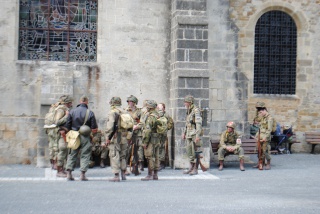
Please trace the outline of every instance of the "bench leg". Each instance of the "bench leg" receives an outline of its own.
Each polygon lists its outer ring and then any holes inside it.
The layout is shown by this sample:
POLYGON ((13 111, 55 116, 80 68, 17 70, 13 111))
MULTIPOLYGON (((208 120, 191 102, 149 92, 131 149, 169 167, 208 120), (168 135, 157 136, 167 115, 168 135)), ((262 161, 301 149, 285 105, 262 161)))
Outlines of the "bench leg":
POLYGON ((311 154, 315 154, 314 153, 315 146, 318 144, 312 144, 312 147, 311 154))

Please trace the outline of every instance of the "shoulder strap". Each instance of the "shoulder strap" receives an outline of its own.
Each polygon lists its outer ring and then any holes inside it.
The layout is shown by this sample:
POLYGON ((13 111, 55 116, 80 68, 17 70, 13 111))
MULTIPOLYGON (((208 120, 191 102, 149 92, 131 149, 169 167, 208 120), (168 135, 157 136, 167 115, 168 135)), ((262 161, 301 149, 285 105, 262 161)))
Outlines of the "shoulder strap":
POLYGON ((87 121, 89 114, 89 109, 87 109, 84 122, 83 124, 84 126, 87 121))

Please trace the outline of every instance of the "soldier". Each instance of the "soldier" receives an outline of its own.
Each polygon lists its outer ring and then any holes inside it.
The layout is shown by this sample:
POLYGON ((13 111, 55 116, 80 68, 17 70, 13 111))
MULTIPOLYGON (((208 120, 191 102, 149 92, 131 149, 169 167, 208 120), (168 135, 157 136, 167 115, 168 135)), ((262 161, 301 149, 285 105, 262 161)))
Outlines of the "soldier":
POLYGON ((189 170, 185 171, 184 170, 184 174, 194 175, 198 174, 198 164, 196 160, 196 152, 201 152, 202 140, 201 141, 202 131, 202 119, 201 115, 200 110, 194 103, 194 97, 190 95, 187 95, 184 99, 184 104, 187 109, 186 123, 186 127, 184 132, 182 136, 182 139, 186 139, 187 143, 186 147, 187 151, 187 154, 189 158, 190 165, 189 170))
POLYGON ((218 152, 218 158, 220 166, 219 167, 219 171, 223 170, 224 158, 226 153, 231 153, 238 154, 238 155, 240 162, 240 169, 241 171, 245 171, 244 166, 244 151, 242 147, 241 146, 241 139, 239 139, 239 137, 238 133, 234 130, 235 128, 235 123, 233 122, 228 122, 226 128, 227 126, 227 130, 222 133, 221 135, 219 147, 218 152))
POLYGON ((98 129, 95 116, 93 112, 88 109, 88 104, 89 100, 87 96, 82 96, 80 99, 80 104, 78 104, 76 108, 71 110, 66 123, 65 126, 67 130, 71 130, 79 131, 80 135, 79 134, 80 140, 80 146, 76 149, 71 151, 68 157, 67 164, 66 169, 67 167, 67 180, 74 180, 72 173, 74 169, 79 152, 81 152, 80 159, 80 169, 81 173, 80 178, 81 181, 86 181, 88 180, 85 175, 86 172, 89 167, 91 154, 91 150, 90 133, 96 133, 98 129), (85 124, 87 126, 82 126, 85 124))
POLYGON ((69 112, 69 110, 72 106, 73 98, 67 95, 63 95, 56 104, 53 104, 48 112, 56 111, 52 113, 54 117, 55 123, 50 126, 44 126, 47 127, 53 127, 51 128, 47 128, 46 131, 48 135, 49 141, 49 147, 50 161, 52 165, 52 168, 57 170, 56 177, 66 177, 66 173, 63 168, 67 157, 67 148, 65 138, 65 131, 62 126, 66 123, 69 112))
POLYGON ((143 132, 143 145, 145 157, 147 158, 148 162, 148 173, 147 177, 140 179, 144 181, 153 180, 158 180, 159 160, 159 150, 160 142, 159 135, 157 132, 157 123, 158 113, 156 110, 157 105, 156 101, 152 100, 148 100, 146 103, 147 110, 148 112, 143 132))
MULTIPOLYGON (((168 143, 167 132, 160 134, 160 141, 159 156, 160 166, 159 171, 160 171, 165 168, 165 164, 166 150, 167 146, 168 148, 168 143)), ((157 107, 158 111, 160 117, 164 116, 167 120, 167 130, 171 130, 173 126, 173 120, 165 110, 165 104, 163 103, 159 103, 157 107)))
POLYGON ((256 116, 253 120, 253 124, 250 125, 250 138, 253 139, 254 139, 256 134, 258 131, 260 126, 259 122, 260 120, 258 116, 256 116))
POLYGON ((131 95, 127 98, 128 108, 127 106, 126 111, 130 114, 134 121, 133 131, 132 140, 127 153, 127 161, 131 154, 131 147, 133 143, 138 149, 138 155, 137 159, 139 163, 138 164, 141 171, 144 171, 144 160, 142 142, 142 124, 140 123, 140 119, 142 114, 141 109, 136 106, 138 104, 138 100, 135 96, 131 95))
POLYGON ((261 119, 260 124, 260 130, 256 133, 256 138, 260 140, 261 148, 262 150, 261 155, 259 158, 259 170, 263 170, 263 167, 265 159, 267 159, 267 163, 265 168, 266 170, 270 170, 271 168, 270 164, 271 158, 270 151, 271 145, 270 147, 271 135, 274 120, 272 117, 268 112, 266 106, 264 102, 256 102, 256 107, 258 114, 261 119), (260 133, 260 138, 258 137, 259 135, 260 133))
POLYGON ((116 176, 108 181, 115 182, 119 182, 120 180, 119 174, 121 170, 121 179, 126 181, 126 177, 125 173, 127 167, 126 156, 128 145, 128 138, 131 139, 130 133, 126 130, 119 126, 119 114, 125 111, 121 107, 121 97, 112 97, 109 103, 111 108, 108 114, 106 130, 105 131, 105 147, 109 147, 109 153, 110 163, 112 171, 116 176))
POLYGON ((93 134, 92 143, 93 144, 92 149, 91 160, 90 164, 90 168, 94 167, 95 163, 95 159, 94 157, 100 156, 100 166, 101 168, 105 168, 105 163, 108 153, 109 149, 100 145, 105 143, 105 139, 104 136, 100 130, 98 130, 97 133, 93 134))

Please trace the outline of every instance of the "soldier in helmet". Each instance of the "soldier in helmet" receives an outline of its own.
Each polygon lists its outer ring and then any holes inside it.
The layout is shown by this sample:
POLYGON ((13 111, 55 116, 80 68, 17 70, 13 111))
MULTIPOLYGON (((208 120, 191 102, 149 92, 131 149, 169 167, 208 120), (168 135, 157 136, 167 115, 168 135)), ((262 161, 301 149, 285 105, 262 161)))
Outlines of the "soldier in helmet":
POLYGON ((107 121, 105 133, 105 146, 109 147, 109 153, 110 163, 112 171, 116 176, 108 181, 115 182, 120 182, 120 171, 121 173, 121 179, 126 181, 126 177, 125 173, 127 167, 126 156, 128 145, 128 138, 131 139, 130 133, 125 129, 121 128, 118 124, 119 124, 119 115, 125 111, 121 107, 121 97, 112 97, 109 103, 111 107, 107 117, 107 121))
POLYGON ((49 140, 49 147, 50 161, 52 165, 52 168, 57 170, 56 177, 66 177, 66 173, 63 168, 67 157, 67 147, 66 143, 65 138, 66 131, 63 129, 63 125, 66 123, 69 112, 69 110, 72 106, 73 98, 67 95, 63 95, 56 104, 53 104, 48 112, 54 112, 54 124, 50 126, 45 126, 48 136, 49 140))
POLYGON ((135 96, 131 95, 127 98, 128 107, 125 110, 130 114, 134 121, 133 132, 131 143, 128 149, 127 156, 127 162, 131 154, 131 147, 133 143, 137 149, 138 147, 138 157, 136 157, 140 170, 142 171, 144 170, 143 165, 144 167, 144 159, 142 143, 142 126, 140 122, 141 117, 142 113, 141 108, 137 108, 138 100, 135 96))
POLYGON ((74 169, 76 162, 78 154, 81 150, 80 159, 80 169, 81 173, 80 178, 81 181, 87 181, 85 174, 89 167, 91 154, 91 144, 90 133, 96 133, 98 129, 95 116, 93 112, 88 109, 88 104, 89 100, 87 96, 82 96, 80 99, 80 104, 78 104, 76 108, 71 110, 66 123, 64 127, 68 130, 72 130, 79 131, 80 135, 80 146, 76 150, 72 150, 68 157, 66 169, 67 169, 67 180, 74 180, 72 173, 74 169))
POLYGON ((89 168, 93 168, 95 165, 95 157, 101 156, 100 157, 100 166, 101 168, 105 168, 105 162, 107 158, 108 152, 109 151, 108 148, 104 147, 103 147, 100 145, 105 143, 105 141, 104 134, 100 131, 102 130, 98 130, 97 132, 93 134, 92 139, 92 151, 91 160, 89 168))
POLYGON ((190 95, 187 95, 184 99, 184 104, 187 109, 186 123, 186 127, 184 132, 182 136, 182 139, 186 139, 187 154, 189 158, 190 165, 189 170, 185 171, 184 170, 184 174, 194 175, 198 174, 198 167, 196 159, 196 153, 194 152, 200 152, 201 150, 202 142, 201 138, 202 134, 202 119, 201 115, 200 110, 194 103, 194 97, 190 95))
POLYGON ((244 166, 244 151, 242 147, 241 146, 241 139, 239 139, 239 137, 238 133, 234 130, 235 128, 235 123, 231 121, 227 123, 227 129, 221 135, 219 147, 218 152, 219 167, 219 171, 223 170, 223 166, 225 154, 229 153, 238 154, 238 155, 240 162, 240 169, 241 171, 245 171, 244 166))
POLYGON ((266 106, 264 102, 257 102, 256 104, 256 108, 258 115, 261 119, 260 124, 260 128, 256 135, 256 137, 259 141, 261 145, 262 153, 260 157, 259 158, 259 162, 258 166, 259 170, 263 170, 263 166, 265 161, 265 159, 267 159, 267 163, 265 168, 266 170, 270 170, 271 168, 270 164, 271 158, 270 151, 271 145, 270 147, 271 135, 274 120, 270 114, 268 112, 266 106), (260 139, 258 139, 259 133, 260 135, 260 139))
POLYGON ((145 124, 143 132, 143 137, 142 141, 143 141, 144 154, 148 161, 148 175, 144 178, 140 179, 144 181, 153 180, 158 180, 159 160, 159 152, 160 140, 160 136, 157 132, 157 119, 159 116, 157 111, 156 110, 157 105, 156 101, 152 100, 147 100, 146 105, 148 113, 145 124))

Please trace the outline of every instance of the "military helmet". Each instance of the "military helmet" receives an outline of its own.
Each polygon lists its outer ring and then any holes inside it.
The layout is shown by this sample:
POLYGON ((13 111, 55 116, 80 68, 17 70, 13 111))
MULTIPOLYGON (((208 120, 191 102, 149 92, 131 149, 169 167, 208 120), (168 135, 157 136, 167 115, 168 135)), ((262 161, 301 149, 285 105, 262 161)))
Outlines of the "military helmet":
POLYGON ((157 106, 157 102, 153 100, 147 100, 146 105, 146 107, 151 108, 156 108, 157 106))
POLYGON ((138 104, 138 100, 135 96, 131 95, 127 98, 127 102, 131 101, 135 103, 136 104, 138 104))
POLYGON ((91 133, 91 128, 90 127, 86 125, 82 125, 79 130, 79 133, 84 136, 89 136, 91 133))
POLYGON ((256 104, 256 108, 266 108, 266 106, 264 102, 257 102, 256 104))
POLYGON ((119 97, 112 97, 109 103, 110 105, 121 106, 121 98, 119 97))
POLYGON ((235 129, 235 123, 232 121, 231 121, 227 123, 226 127, 229 127, 235 129))
POLYGON ((194 97, 192 95, 188 95, 184 98, 184 102, 193 103, 194 103, 194 97))
POLYGON ((63 95, 59 98, 59 102, 63 104, 72 102, 73 100, 73 98, 71 96, 67 95, 63 95))

